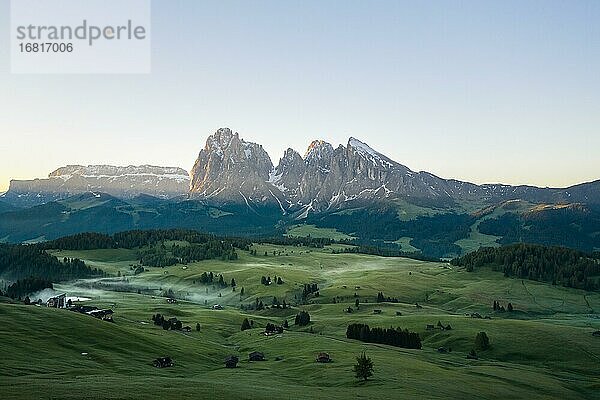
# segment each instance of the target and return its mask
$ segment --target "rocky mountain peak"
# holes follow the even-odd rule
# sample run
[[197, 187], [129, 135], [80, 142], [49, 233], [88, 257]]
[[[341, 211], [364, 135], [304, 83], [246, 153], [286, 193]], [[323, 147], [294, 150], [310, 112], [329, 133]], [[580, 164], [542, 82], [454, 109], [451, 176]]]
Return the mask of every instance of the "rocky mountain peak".
[[309, 146], [305, 154], [304, 159], [308, 162], [314, 159], [321, 159], [330, 157], [333, 153], [333, 148], [331, 144], [322, 140], [313, 140]]
[[233, 133], [231, 129], [227, 128], [219, 128], [213, 135], [209, 136], [206, 142], [204, 149], [208, 152], [215, 152], [219, 155], [222, 155], [224, 151], [232, 146], [232, 144], [239, 144], [240, 141], [238, 132]]
[[209, 197], [220, 198], [224, 200], [261, 201], [265, 200], [269, 197], [273, 197], [269, 191], [270, 187], [266, 183], [269, 179], [269, 175], [273, 169], [273, 165], [268, 155], [261, 145], [239, 139], [238, 133], [234, 133], [228, 128], [221, 128], [207, 138], [206, 145], [200, 152], [191, 173], [192, 178], [191, 185], [191, 193]]
[[400, 164], [390, 159], [372, 148], [367, 144], [351, 136], [348, 141], [347, 148], [349, 154], [357, 155], [362, 157], [379, 166], [387, 169], [395, 167], [402, 166]]

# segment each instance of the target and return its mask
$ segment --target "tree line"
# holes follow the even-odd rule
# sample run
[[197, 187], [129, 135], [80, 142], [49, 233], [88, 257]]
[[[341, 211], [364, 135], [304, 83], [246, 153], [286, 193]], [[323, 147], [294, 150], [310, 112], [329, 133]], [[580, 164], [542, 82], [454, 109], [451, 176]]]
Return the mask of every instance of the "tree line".
[[14, 281], [26, 278], [37, 278], [56, 282], [60, 281], [92, 277], [105, 276], [103, 271], [87, 266], [83, 261], [76, 258], [64, 258], [60, 260], [55, 256], [49, 254], [39, 246], [35, 245], [24, 245], [0, 244], [0, 276], [7, 280]]
[[53, 285], [51, 281], [45, 279], [34, 277], [27, 277], [29, 278], [20, 279], [8, 286], [5, 293], [0, 290], [0, 296], [4, 295], [13, 299], [20, 298], [29, 294], [34, 293], [47, 288], [53, 289]]
[[422, 347], [421, 340], [418, 333], [408, 331], [408, 329], [394, 328], [370, 328], [367, 324], [354, 323], [347, 326], [346, 338], [358, 340], [369, 343], [376, 343], [411, 349], [421, 349]]
[[512, 277], [547, 282], [580, 289], [591, 290], [596, 290], [600, 289], [598, 281], [600, 274], [600, 260], [580, 251], [561, 247], [552, 247], [530, 244], [516, 244], [495, 248], [486, 247], [452, 260], [451, 265], [466, 267], [468, 272], [485, 266], [489, 266], [498, 271], [502, 271], [506, 277]]
[[250, 239], [246, 238], [232, 237], [222, 237], [193, 230], [183, 229], [158, 229], [154, 230], [134, 230], [121, 232], [111, 235], [92, 232], [82, 233], [64, 237], [39, 244], [43, 249], [82, 250], [116, 248], [121, 248], [132, 249], [147, 246], [152, 246], [167, 241], [184, 241], [193, 244], [202, 244], [211, 241], [222, 241], [240, 249], [248, 250], [252, 243]]

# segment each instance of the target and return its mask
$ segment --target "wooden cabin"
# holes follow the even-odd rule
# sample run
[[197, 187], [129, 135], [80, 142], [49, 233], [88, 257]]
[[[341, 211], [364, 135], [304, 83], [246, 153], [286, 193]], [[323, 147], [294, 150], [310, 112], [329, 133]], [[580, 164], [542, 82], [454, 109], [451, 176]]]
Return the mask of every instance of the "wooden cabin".
[[265, 361], [265, 358], [264, 353], [255, 351], [250, 353], [249, 354], [249, 361]]
[[66, 308], [67, 302], [66, 297], [66, 293], [64, 293], [58, 295], [54, 297], [49, 298], [46, 303], [47, 307], [56, 308]]
[[319, 353], [316, 359], [317, 362], [322, 363], [328, 363], [332, 361], [329, 354], [324, 352], [320, 352], [322, 353]]
[[153, 365], [157, 368], [163, 368], [175, 366], [173, 361], [170, 357], [166, 356], [167, 357], [162, 357], [158, 358], [153, 361]]
[[229, 355], [225, 360], [225, 367], [228, 368], [236, 368], [239, 361], [239, 359], [238, 357], [234, 355]]

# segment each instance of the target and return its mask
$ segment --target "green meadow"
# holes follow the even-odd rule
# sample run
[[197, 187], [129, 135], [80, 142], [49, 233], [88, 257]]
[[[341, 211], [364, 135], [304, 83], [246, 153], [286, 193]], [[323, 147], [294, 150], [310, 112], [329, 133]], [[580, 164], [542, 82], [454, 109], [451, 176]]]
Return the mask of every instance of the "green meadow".
[[[332, 254], [331, 246], [323, 249], [255, 244], [256, 256], [238, 249], [238, 261], [211, 260], [162, 268], [146, 268], [145, 272], [133, 276], [132, 265], [138, 265], [136, 251], [123, 249], [52, 252], [59, 257], [78, 257], [112, 275], [108, 278], [74, 281], [55, 285], [56, 291], [92, 299], [82, 303], [114, 310], [114, 324], [70, 311], [5, 302], [0, 304], [0, 344], [3, 356], [0, 362], [0, 398], [5, 399], [71, 399], [94, 398], [121, 399], [175, 398], [180, 399], [346, 399], [350, 398], [423, 399], [587, 399], [600, 398], [600, 338], [591, 334], [600, 328], [600, 294], [504, 277], [501, 273], [485, 270], [470, 272], [443, 263], [352, 254]], [[357, 322], [374, 327], [402, 327], [419, 333], [424, 346], [419, 351], [347, 339], [345, 334], [348, 324]], [[374, 361], [374, 375], [366, 382], [359, 382], [352, 373], [355, 357], [364, 351]], [[194, 329], [190, 332], [166, 331], [151, 322], [154, 313], [177, 318]], [[202, 272], [212, 272], [237, 283], [236, 291], [199, 283]], [[487, 332], [492, 348], [477, 352], [479, 360], [466, 359], [479, 331]], [[270, 306], [274, 296], [293, 308], [245, 311], [240, 307], [259, 300]], [[263, 336], [266, 323], [280, 324], [287, 318], [291, 328], [276, 336]], [[310, 296], [308, 304], [299, 304], [304, 283], [318, 283], [319, 297]], [[154, 358], [170, 355], [176, 366], [159, 370], [151, 365]], [[304, 327], [294, 326], [294, 317], [301, 309], [310, 313], [311, 323]], [[514, 305], [514, 312], [492, 312], [493, 300]], [[229, 355], [238, 355], [241, 359], [236, 369], [225, 369], [223, 361]], [[262, 285], [261, 276], [282, 277], [284, 284]], [[263, 351], [267, 361], [248, 362], [248, 352]], [[317, 353], [326, 351], [334, 361], [327, 364], [315, 363]], [[376, 303], [378, 291], [397, 299], [398, 303]], [[240, 327], [244, 317], [254, 321], [255, 328], [241, 332]], [[178, 301], [170, 305], [161, 294], [171, 289]], [[452, 330], [426, 329], [439, 321]], [[211, 310], [213, 304], [221, 304], [224, 310]], [[491, 319], [470, 317], [473, 312]], [[439, 353], [440, 346], [452, 351]], [[344, 311], [351, 305], [354, 313]]]

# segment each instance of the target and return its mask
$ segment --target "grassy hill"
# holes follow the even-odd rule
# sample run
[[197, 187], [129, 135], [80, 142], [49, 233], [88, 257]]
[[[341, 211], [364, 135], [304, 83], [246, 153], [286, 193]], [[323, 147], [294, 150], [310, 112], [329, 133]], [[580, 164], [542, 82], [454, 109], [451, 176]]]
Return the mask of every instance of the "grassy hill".
[[[153, 268], [134, 276], [130, 266], [137, 264], [135, 251], [119, 249], [53, 252], [59, 257], [80, 257], [90, 266], [104, 269], [114, 277], [55, 284], [56, 290], [91, 298], [86, 304], [111, 308], [115, 311], [113, 324], [68, 311], [0, 302], [0, 347], [4, 356], [0, 362], [0, 390], [3, 398], [95, 398], [232, 398], [243, 399], [278, 398], [461, 398], [585, 399], [600, 397], [600, 339], [590, 334], [600, 328], [597, 312], [600, 308], [600, 294], [505, 277], [485, 267], [472, 273], [446, 264], [352, 254], [332, 254], [329, 247], [319, 250], [292, 246], [254, 245], [257, 256], [240, 250], [238, 261], [211, 260], [163, 268]], [[400, 326], [419, 333], [423, 342], [423, 350], [410, 350], [346, 339], [346, 327], [354, 321], [380, 327]], [[188, 333], [165, 331], [149, 320], [154, 312], [179, 319], [186, 325], [201, 324], [201, 330]], [[353, 358], [364, 351], [374, 360], [375, 374], [367, 383], [357, 382], [352, 373]], [[257, 298], [269, 305], [274, 296], [295, 306], [291, 309], [269, 309], [261, 311], [242, 311], [239, 305], [253, 303]], [[238, 289], [214, 287], [198, 283], [205, 270], [224, 275], [226, 282], [235, 277]], [[479, 331], [485, 331], [490, 338], [491, 349], [478, 352], [479, 360], [466, 360]], [[261, 334], [268, 322], [279, 324], [287, 318], [291, 328], [280, 335], [267, 337]], [[319, 297], [310, 297], [307, 305], [298, 304], [304, 282], [319, 284]], [[174, 368], [156, 369], [151, 364], [153, 358], [169, 354], [176, 361]], [[309, 311], [312, 323], [305, 327], [295, 327], [292, 320], [299, 309]], [[224, 369], [223, 359], [230, 354], [239, 355], [241, 362], [235, 370]], [[512, 313], [492, 312], [493, 300], [515, 305]], [[261, 285], [260, 276], [283, 277], [283, 285]], [[249, 351], [263, 351], [268, 361], [248, 363]], [[334, 361], [328, 365], [315, 363], [316, 353], [327, 351]], [[379, 291], [398, 299], [398, 303], [375, 303]], [[170, 288], [180, 301], [170, 305], [160, 294]], [[239, 331], [244, 317], [255, 321], [255, 329]], [[452, 330], [426, 330], [427, 324], [451, 324]], [[343, 311], [349, 306], [354, 307], [355, 293], [362, 305], [352, 315]], [[490, 320], [467, 317], [474, 312], [491, 316]], [[210, 310], [210, 304], [221, 303], [225, 310]], [[441, 345], [453, 351], [443, 354], [436, 351]]]

